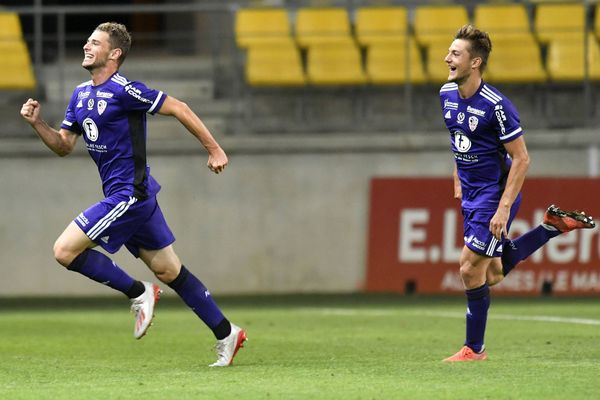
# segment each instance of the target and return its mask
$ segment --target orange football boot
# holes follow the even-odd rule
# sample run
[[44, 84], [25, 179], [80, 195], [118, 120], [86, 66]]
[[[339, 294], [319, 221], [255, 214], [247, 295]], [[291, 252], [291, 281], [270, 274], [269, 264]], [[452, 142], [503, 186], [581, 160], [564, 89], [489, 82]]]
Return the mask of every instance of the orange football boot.
[[469, 347], [465, 345], [455, 354], [443, 360], [445, 362], [453, 362], [476, 361], [483, 361], [487, 359], [487, 354], [485, 350], [480, 353], [476, 353]]

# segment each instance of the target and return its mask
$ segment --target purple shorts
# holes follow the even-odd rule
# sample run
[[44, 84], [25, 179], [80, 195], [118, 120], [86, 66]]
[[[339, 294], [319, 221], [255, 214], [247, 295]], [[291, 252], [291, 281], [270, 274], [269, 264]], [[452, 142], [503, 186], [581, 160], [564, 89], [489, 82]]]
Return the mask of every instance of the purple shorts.
[[[474, 252], [478, 254], [490, 257], [501, 257], [503, 252], [503, 245], [506, 239], [499, 241], [493, 236], [489, 229], [490, 222], [497, 210], [463, 209], [462, 210], [463, 215], [464, 241], [466, 246]], [[507, 224], [507, 229], [510, 230], [510, 227], [519, 209], [521, 202], [521, 195], [519, 194], [516, 199], [511, 208], [509, 218]]]
[[141, 201], [131, 196], [116, 194], [105, 199], [93, 205], [78, 215], [74, 221], [90, 239], [110, 253], [116, 253], [123, 244], [135, 257], [139, 257], [139, 249], [159, 250], [175, 242], [175, 238], [168, 226], [155, 197]]

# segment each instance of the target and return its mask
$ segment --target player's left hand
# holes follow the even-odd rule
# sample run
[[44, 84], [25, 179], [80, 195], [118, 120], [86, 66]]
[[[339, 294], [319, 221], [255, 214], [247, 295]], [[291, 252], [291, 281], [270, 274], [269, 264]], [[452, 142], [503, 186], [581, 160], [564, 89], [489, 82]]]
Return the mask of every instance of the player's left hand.
[[228, 162], [228, 158], [225, 152], [220, 147], [209, 150], [209, 156], [207, 164], [208, 168], [213, 172], [217, 174], [223, 171], [226, 166], [227, 166]]
[[509, 209], [499, 208], [494, 215], [490, 221], [489, 230], [498, 241], [501, 241], [503, 237], [507, 237], [507, 227], [509, 215]]

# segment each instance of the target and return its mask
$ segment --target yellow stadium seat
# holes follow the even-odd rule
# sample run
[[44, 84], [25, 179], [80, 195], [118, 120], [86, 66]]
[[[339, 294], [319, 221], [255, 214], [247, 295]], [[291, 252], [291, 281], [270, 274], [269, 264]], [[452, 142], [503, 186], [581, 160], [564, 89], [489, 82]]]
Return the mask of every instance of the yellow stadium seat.
[[367, 46], [373, 43], [404, 41], [404, 39], [408, 33], [407, 8], [398, 6], [400, 7], [367, 7], [359, 8], [356, 13], [355, 30], [358, 43], [362, 46]]
[[36, 84], [33, 72], [30, 56], [26, 45], [23, 40], [15, 40], [11, 41], [0, 41], [0, 54], [2, 54], [2, 61], [0, 64], [0, 89], [17, 90], [24, 89], [29, 90], [35, 88]]
[[530, 33], [525, 33], [520, 36], [513, 34], [506, 36], [498, 35], [493, 41], [493, 48], [489, 58], [487, 68], [485, 72], [485, 79], [493, 83], [534, 83], [545, 82], [547, 79], [547, 74], [543, 67], [541, 55], [541, 51], [536, 41]]
[[[416, 44], [414, 40], [409, 40], [407, 45], [406, 43], [399, 45], [395, 43], [380, 42], [371, 44], [367, 50], [367, 56], [366, 69], [369, 82], [375, 84], [403, 84], [409, 82], [416, 84], [420, 84], [426, 81], [420, 54]], [[405, 48], [408, 44], [409, 49]]]
[[341, 7], [319, 8], [312, 8], [308, 7], [298, 9], [296, 16], [295, 36], [298, 43], [303, 48], [311, 46], [315, 44], [332, 43], [347, 42], [352, 39], [350, 28], [350, 24], [347, 10]]
[[578, 39], [584, 38], [585, 20], [585, 6], [580, 3], [569, 3], [567, 4], [540, 4], [536, 6], [534, 21], [534, 30], [537, 37], [540, 42], [546, 44], [556, 39], [562, 38], [567, 39], [573, 38]]
[[352, 42], [343, 42], [339, 43], [328, 43], [314, 44], [309, 48], [307, 58], [307, 72], [308, 82], [314, 85], [349, 85], [362, 84], [366, 83], [366, 77], [362, 69], [360, 51], [356, 44]]
[[595, 8], [595, 9], [594, 30], [597, 38], [600, 40], [600, 3], [598, 3]]
[[246, 79], [249, 84], [253, 86], [300, 86], [306, 83], [300, 57], [299, 50], [293, 43], [279, 43], [277, 44], [254, 44], [248, 48], [247, 57], [245, 68]]
[[451, 5], [447, 6], [420, 6], [416, 8], [414, 22], [415, 35], [418, 43], [422, 46], [427, 47], [434, 43], [444, 42], [448, 47], [452, 41], [455, 34], [461, 26], [469, 22], [467, 11], [465, 7], [458, 5]]
[[426, 56], [426, 73], [428, 82], [433, 83], [439, 83], [446, 82], [449, 74], [449, 70], [447, 65], [444, 60], [448, 53], [451, 41], [436, 41], [438, 42], [433, 42], [427, 47]]
[[513, 3], [514, 4], [480, 4], [475, 7], [474, 16], [474, 23], [477, 28], [489, 33], [493, 41], [500, 37], [521, 36], [524, 34], [531, 34], [529, 19], [525, 5]]
[[235, 35], [237, 47], [246, 48], [251, 45], [262, 43], [270, 44], [272, 43], [277, 44], [281, 42], [292, 42], [292, 38], [290, 32], [290, 25], [287, 10], [280, 8], [271, 8], [267, 9], [253, 8], [240, 9], [236, 14], [235, 25]]
[[[565, 39], [556, 39], [550, 42], [548, 49], [547, 62], [548, 73], [551, 80], [556, 82], [577, 81], [582, 81], [585, 77], [585, 44], [583, 39], [575, 40], [569, 38]], [[600, 80], [600, 46], [591, 32], [587, 35], [588, 41], [588, 69], [589, 78], [593, 80]]]
[[15, 40], [22, 40], [22, 30], [20, 20], [16, 13], [8, 12], [0, 12], [0, 41]]

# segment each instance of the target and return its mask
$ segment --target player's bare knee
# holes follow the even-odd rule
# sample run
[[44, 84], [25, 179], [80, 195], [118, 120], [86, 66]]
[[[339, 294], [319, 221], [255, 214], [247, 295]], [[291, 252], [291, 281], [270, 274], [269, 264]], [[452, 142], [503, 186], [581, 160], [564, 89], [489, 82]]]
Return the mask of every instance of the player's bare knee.
[[60, 240], [57, 240], [54, 245], [53, 249], [54, 257], [59, 264], [67, 268], [78, 254], [75, 254], [60, 242]]
[[460, 275], [463, 282], [466, 286], [470, 286], [474, 280], [475, 281], [478, 277], [478, 275], [476, 270], [474, 266], [469, 262], [465, 262], [460, 264]]

